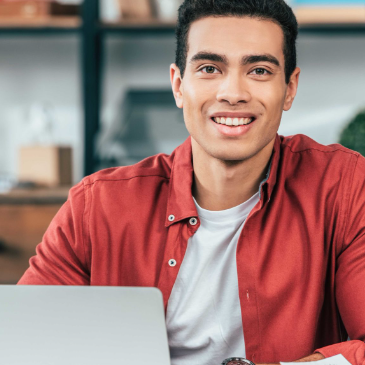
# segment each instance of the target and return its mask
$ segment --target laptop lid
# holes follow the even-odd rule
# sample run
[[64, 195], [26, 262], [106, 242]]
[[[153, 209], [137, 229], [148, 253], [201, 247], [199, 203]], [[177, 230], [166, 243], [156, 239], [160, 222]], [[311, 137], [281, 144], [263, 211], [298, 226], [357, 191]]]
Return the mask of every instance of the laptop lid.
[[157, 288], [65, 286], [0, 286], [0, 363], [8, 365], [86, 365], [133, 364], [170, 365], [170, 361], [162, 295]]

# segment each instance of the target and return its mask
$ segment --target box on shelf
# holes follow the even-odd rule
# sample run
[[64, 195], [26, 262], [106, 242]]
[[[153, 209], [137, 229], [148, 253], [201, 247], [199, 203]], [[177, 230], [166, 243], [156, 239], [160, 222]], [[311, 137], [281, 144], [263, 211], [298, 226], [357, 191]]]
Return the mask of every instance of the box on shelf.
[[153, 18], [153, 12], [152, 5], [150, 0], [118, 0], [120, 10], [121, 18], [124, 19], [149, 19]]
[[51, 17], [58, 16], [75, 16], [79, 14], [79, 5], [75, 4], [66, 4], [60, 3], [56, 1], [46, 0], [0, 0], [0, 18], [13, 18], [34, 19]]
[[38, 185], [52, 187], [66, 185], [72, 185], [72, 147], [48, 146], [25, 146], [20, 148], [19, 159], [19, 170], [18, 179], [22, 182], [32, 182]]
[[49, 3], [46, 1], [30, 1], [22, 0], [16, 1], [4, 0], [0, 2], [0, 18], [6, 17], [6, 18], [10, 17], [31, 18], [35, 18], [48, 16], [49, 12]]

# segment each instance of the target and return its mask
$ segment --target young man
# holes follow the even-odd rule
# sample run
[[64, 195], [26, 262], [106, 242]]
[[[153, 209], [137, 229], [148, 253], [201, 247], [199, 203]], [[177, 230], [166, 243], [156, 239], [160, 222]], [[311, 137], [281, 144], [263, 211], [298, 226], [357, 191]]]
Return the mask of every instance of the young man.
[[218, 364], [231, 356], [246, 357], [256, 363], [274, 363], [305, 358], [310, 362], [341, 353], [353, 364], [365, 363], [365, 191], [365, 158], [339, 145], [323, 146], [304, 136], [281, 137], [277, 134], [283, 110], [290, 110], [297, 91], [300, 69], [296, 67], [296, 51], [297, 23], [292, 11], [282, 0], [185, 0], [179, 11], [176, 64], [171, 65], [171, 83], [177, 106], [183, 108], [185, 123], [191, 137], [169, 156], [156, 155], [133, 166], [108, 169], [87, 177], [70, 191], [69, 198], [49, 227], [20, 284], [155, 286], [163, 292], [172, 364]]

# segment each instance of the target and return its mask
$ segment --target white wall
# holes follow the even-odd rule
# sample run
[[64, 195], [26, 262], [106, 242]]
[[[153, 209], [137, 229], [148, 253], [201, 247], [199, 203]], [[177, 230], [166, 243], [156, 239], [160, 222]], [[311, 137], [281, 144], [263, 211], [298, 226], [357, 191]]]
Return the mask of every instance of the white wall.
[[300, 37], [298, 44], [298, 61], [301, 72], [298, 93], [292, 109], [284, 114], [279, 132], [285, 135], [300, 133], [306, 134], [323, 144], [330, 144], [338, 141], [339, 134], [349, 120], [358, 111], [365, 108], [365, 35], [361, 36], [319, 37], [310, 36]]
[[[55, 106], [57, 115], [56, 130], [57, 142], [72, 145], [75, 149], [75, 182], [82, 178], [82, 130], [81, 83], [79, 59], [79, 44], [76, 36], [58, 37], [8, 37], [0, 36], [0, 173], [16, 175], [17, 167], [17, 149], [20, 144], [27, 142], [27, 135], [24, 135], [24, 112], [35, 102], [48, 102]], [[365, 107], [365, 36], [344, 36], [338, 37], [300, 36], [298, 43], [298, 53], [299, 65], [302, 69], [298, 94], [292, 110], [284, 113], [280, 133], [285, 134], [304, 133], [324, 144], [336, 142], [340, 131], [357, 110]], [[169, 65], [174, 59], [175, 41], [173, 36], [137, 38], [133, 37], [124, 39], [113, 36], [107, 41], [105, 65], [103, 123], [107, 125], [117, 118], [124, 90], [130, 87], [170, 88]]]
[[9, 174], [16, 177], [18, 160], [18, 149], [20, 145], [31, 143], [32, 139], [27, 128], [27, 115], [31, 106], [37, 103], [47, 104], [53, 106], [55, 110], [55, 119], [54, 139], [55, 143], [74, 146], [74, 163], [75, 181], [80, 179], [82, 168], [82, 129], [81, 90], [79, 66], [79, 39], [75, 36], [39, 37], [8, 37], [0, 36], [0, 174]]

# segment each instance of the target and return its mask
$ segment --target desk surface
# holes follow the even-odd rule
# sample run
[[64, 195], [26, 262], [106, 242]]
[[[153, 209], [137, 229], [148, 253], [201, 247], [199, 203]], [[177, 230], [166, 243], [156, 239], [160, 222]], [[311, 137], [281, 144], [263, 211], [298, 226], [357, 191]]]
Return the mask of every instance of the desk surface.
[[70, 186], [60, 188], [47, 188], [15, 189], [8, 193], [4, 194], [0, 194], [0, 284], [15, 284], [24, 272], [29, 266], [28, 262], [29, 258], [35, 254], [35, 248], [37, 244], [41, 242], [43, 235], [52, 219], [60, 208], [66, 202]]

